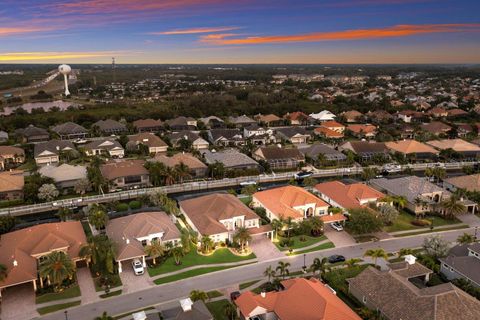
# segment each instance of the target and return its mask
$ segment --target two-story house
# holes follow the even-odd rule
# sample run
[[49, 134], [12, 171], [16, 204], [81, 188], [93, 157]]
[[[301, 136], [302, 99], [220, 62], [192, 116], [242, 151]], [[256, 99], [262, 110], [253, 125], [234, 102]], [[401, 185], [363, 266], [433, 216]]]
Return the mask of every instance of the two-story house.
[[124, 160], [122, 161], [115, 161], [104, 164], [99, 167], [102, 175], [108, 182], [110, 187], [114, 189], [116, 188], [129, 189], [150, 186], [149, 173], [145, 166], [145, 161], [141, 160]]
[[480, 243], [478, 242], [468, 244], [460, 244], [450, 249], [448, 256], [439, 259], [441, 264], [440, 271], [448, 280], [458, 279], [463, 279], [470, 282], [474, 287], [480, 288]]

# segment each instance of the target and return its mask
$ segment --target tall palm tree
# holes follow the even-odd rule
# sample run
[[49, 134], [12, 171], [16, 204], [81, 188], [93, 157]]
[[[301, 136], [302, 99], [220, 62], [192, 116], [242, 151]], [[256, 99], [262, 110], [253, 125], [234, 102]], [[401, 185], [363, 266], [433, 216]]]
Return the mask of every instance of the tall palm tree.
[[204, 302], [208, 300], [209, 298], [206, 292], [199, 290], [192, 290], [189, 296], [191, 300], [195, 302], [200, 300]]
[[214, 243], [212, 239], [208, 236], [203, 236], [201, 239], [201, 251], [204, 253], [208, 253], [213, 249]]
[[324, 274], [328, 260], [325, 256], [321, 259], [317, 257], [317, 258], [314, 259], [312, 264], [310, 267], [311, 272], [315, 275], [316, 272], [318, 271], [320, 275], [321, 278], [323, 274]]
[[183, 183], [184, 179], [187, 178], [191, 178], [190, 168], [185, 164], [182, 162], [180, 162], [180, 163], [174, 166], [174, 171], [176, 176], [179, 180], [180, 183]]
[[178, 246], [177, 246], [170, 249], [170, 253], [173, 257], [176, 265], [180, 265], [181, 264], [181, 260], [180, 259], [184, 256], [184, 252], [182, 247]]
[[377, 267], [377, 262], [378, 258], [388, 259], [388, 255], [387, 254], [383, 248], [379, 248], [375, 249], [370, 249], [365, 252], [364, 256], [366, 257], [370, 257], [373, 259], [375, 267], [376, 265]]
[[279, 271], [279, 273], [282, 277], [282, 279], [286, 279], [284, 278], [289, 275], [289, 270], [290, 264], [289, 262], [279, 261], [277, 266], [276, 271]]
[[247, 228], [243, 227], [239, 227], [241, 228], [238, 228], [233, 238], [234, 241], [239, 243], [241, 248], [241, 252], [244, 252], [245, 248], [245, 246], [251, 239], [252, 238]]
[[162, 176], [163, 176], [164, 184], [168, 186], [174, 184], [176, 180], [176, 174], [173, 168], [165, 166], [163, 169]]
[[358, 263], [362, 261], [361, 259], [357, 258], [352, 258], [350, 259], [349, 259], [345, 262], [347, 266], [351, 268], [352, 267], [356, 266]]
[[271, 278], [275, 277], [276, 276], [276, 272], [275, 271], [272, 267], [271, 265], [267, 267], [264, 272], [263, 275], [267, 277], [268, 278], [268, 282], [271, 282]]
[[114, 272], [115, 246], [114, 243], [105, 235], [102, 234], [98, 235], [89, 237], [87, 244], [80, 248], [79, 255], [95, 265], [96, 269], [103, 274], [112, 273]]
[[113, 320], [113, 317], [109, 316], [106, 311], [104, 311], [101, 316], [95, 318], [95, 320]]
[[465, 213], [467, 210], [466, 206], [463, 203], [459, 202], [457, 197], [453, 195], [451, 197], [441, 202], [440, 206], [444, 211], [445, 216], [450, 219], [453, 219], [458, 215]]
[[145, 253], [149, 256], [153, 258], [153, 263], [155, 266], [156, 262], [156, 258], [163, 256], [165, 253], [165, 248], [163, 244], [158, 240], [152, 240], [151, 243], [144, 248]]
[[279, 241], [278, 240], [278, 233], [283, 227], [283, 223], [282, 221], [277, 219], [273, 219], [271, 222], [271, 226], [272, 228], [275, 232], [275, 240]]
[[104, 206], [99, 204], [93, 204], [89, 209], [88, 217], [89, 223], [93, 225], [97, 230], [99, 230], [103, 229], [106, 225], [108, 221], [108, 214], [107, 214]]
[[39, 271], [40, 277], [49, 279], [55, 286], [57, 290], [60, 287], [63, 281], [67, 279], [72, 277], [75, 273], [75, 266], [74, 264], [68, 255], [61, 251], [55, 251], [46, 256], [44, 260], [40, 264]]
[[467, 233], [463, 233], [463, 235], [461, 235], [457, 238], [457, 242], [460, 244], [469, 244], [474, 242], [475, 241], [475, 237], [472, 235]]
[[287, 230], [287, 236], [288, 240], [290, 240], [292, 231], [292, 228], [293, 230], [295, 226], [295, 222], [292, 217], [288, 217], [284, 222], [285, 225]]
[[8, 274], [8, 271], [6, 266], [2, 264], [0, 264], [0, 282], [4, 281], [6, 278]]
[[393, 198], [393, 202], [397, 208], [397, 209], [401, 209], [405, 207], [407, 204], [407, 199], [403, 196], [394, 196]]
[[321, 235], [324, 229], [324, 223], [319, 216], [314, 216], [309, 219], [310, 221], [311, 233], [314, 237], [315, 236]]

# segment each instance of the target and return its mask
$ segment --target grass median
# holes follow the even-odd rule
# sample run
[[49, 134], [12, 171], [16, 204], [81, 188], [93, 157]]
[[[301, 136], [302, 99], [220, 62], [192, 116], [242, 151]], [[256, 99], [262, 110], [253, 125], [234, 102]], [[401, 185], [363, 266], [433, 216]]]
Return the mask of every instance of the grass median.
[[[281, 245], [282, 241], [288, 239], [285, 237], [278, 237], [278, 242], [274, 242], [278, 249], [282, 251], [286, 251], [290, 249], [300, 249], [314, 244], [327, 239], [326, 236], [323, 235], [319, 237], [313, 237], [305, 235], [300, 235], [302, 236], [293, 236], [291, 237], [291, 241], [293, 241], [293, 245], [291, 246], [282, 247]], [[303, 242], [301, 239], [302, 237], [304, 240]]]
[[300, 251], [296, 251], [292, 253], [292, 255], [296, 255], [308, 253], [318, 251], [334, 248], [336, 246], [331, 242], [325, 242], [327, 243], [323, 243], [315, 247], [308, 249]]
[[73, 302], [61, 304], [60, 304], [39, 308], [38, 307], [37, 312], [41, 315], [54, 312], [65, 309], [80, 305], [81, 303], [81, 301], [77, 301]]
[[76, 285], [61, 291], [63, 292], [55, 293], [47, 293], [36, 297], [36, 304], [41, 304], [53, 301], [59, 300], [63, 300], [72, 298], [77, 297], [81, 295], [80, 289], [78, 285]]

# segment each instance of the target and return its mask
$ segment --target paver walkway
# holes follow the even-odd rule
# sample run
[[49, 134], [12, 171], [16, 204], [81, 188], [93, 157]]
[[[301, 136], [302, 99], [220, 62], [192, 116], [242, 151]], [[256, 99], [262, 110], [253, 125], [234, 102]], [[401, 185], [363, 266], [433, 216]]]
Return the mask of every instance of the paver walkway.
[[123, 285], [123, 290], [122, 294], [134, 292], [147, 289], [154, 286], [152, 279], [149, 276], [145, 269], [145, 274], [141, 275], [135, 275], [131, 266], [127, 264], [124, 264], [123, 271], [120, 275]]
[[37, 307], [35, 303], [35, 295], [32, 283], [24, 284], [9, 288], [2, 292], [2, 303], [0, 319], [5, 320], [31, 319], [38, 316], [36, 309]]
[[99, 296], [95, 289], [94, 283], [90, 272], [88, 268], [84, 267], [77, 270], [77, 279], [81, 292], [81, 298], [82, 304], [91, 303], [100, 300]]

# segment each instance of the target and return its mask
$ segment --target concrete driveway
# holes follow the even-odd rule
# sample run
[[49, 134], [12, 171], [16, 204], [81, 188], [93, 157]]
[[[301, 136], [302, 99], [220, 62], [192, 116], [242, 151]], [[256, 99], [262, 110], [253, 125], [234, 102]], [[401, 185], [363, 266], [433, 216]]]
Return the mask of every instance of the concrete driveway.
[[257, 257], [258, 261], [264, 261], [276, 258], [285, 257], [285, 254], [278, 249], [271, 241], [271, 240], [265, 237], [258, 237], [251, 240], [250, 247]]
[[148, 274], [147, 269], [143, 275], [138, 275], [138, 276], [134, 274], [133, 269], [129, 261], [128, 262], [122, 262], [123, 272], [119, 274], [122, 281], [123, 287], [123, 293], [129, 293], [146, 289], [154, 286], [153, 282]]
[[325, 230], [325, 234], [330, 241], [334, 243], [335, 247], [341, 247], [348, 246], [356, 244], [356, 241], [345, 231], [337, 231], [333, 229], [330, 225], [331, 224], [326, 224], [324, 228]]
[[0, 320], [9, 320], [30, 319], [34, 318], [38, 316], [36, 309], [35, 299], [35, 295], [32, 283], [30, 282], [28, 283], [8, 288], [2, 292], [1, 313]]

